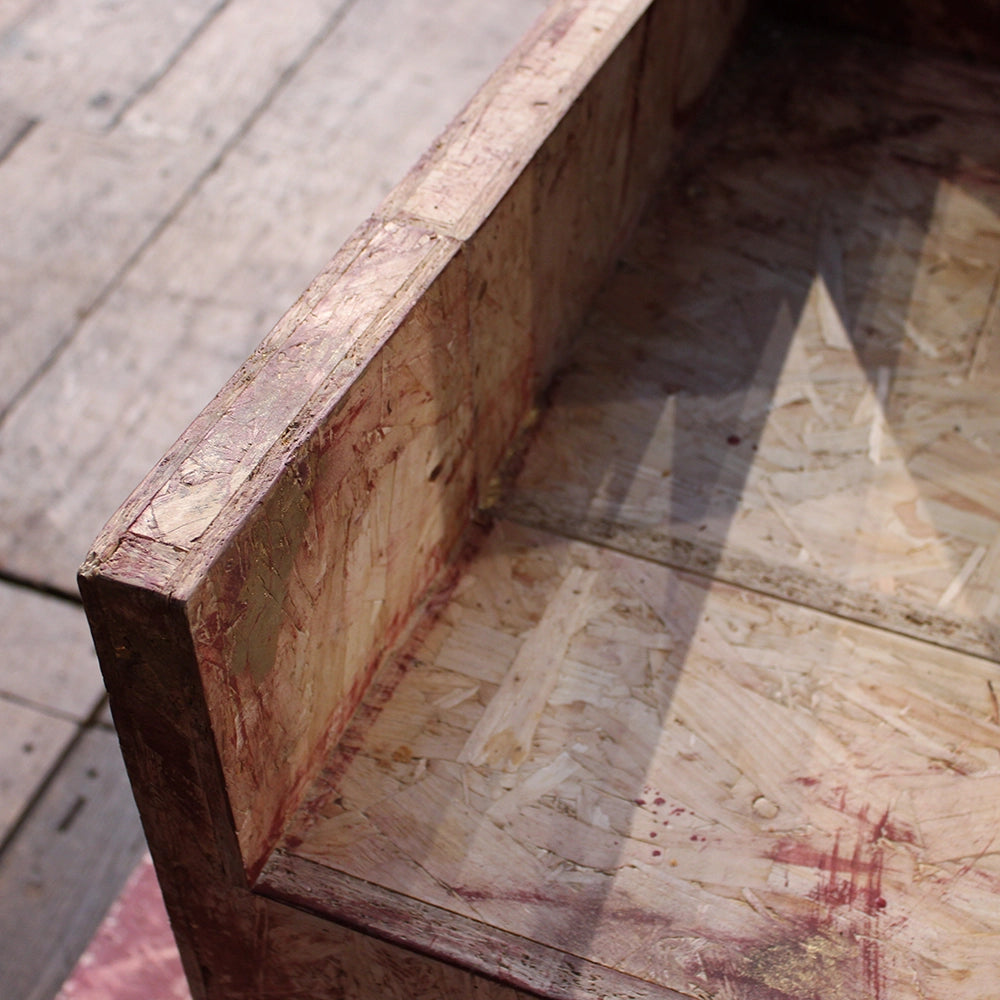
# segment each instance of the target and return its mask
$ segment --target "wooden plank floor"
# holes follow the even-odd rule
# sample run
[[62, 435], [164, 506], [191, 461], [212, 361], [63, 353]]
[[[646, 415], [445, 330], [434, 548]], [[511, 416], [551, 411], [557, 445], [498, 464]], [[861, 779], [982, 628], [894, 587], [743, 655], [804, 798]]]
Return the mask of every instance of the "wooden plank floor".
[[1000, 74], [871, 45], [765, 25], [756, 33], [704, 117], [685, 161], [645, 218], [589, 317], [579, 354], [560, 380], [498, 522], [405, 652], [383, 671], [263, 877], [267, 891], [430, 950], [497, 962], [493, 974], [550, 978], [557, 996], [622, 995], [785, 1000], [985, 1000], [1000, 978], [1000, 649], [997, 645], [998, 496], [1000, 217]]
[[523, 0], [498, 7], [459, 0], [430, 5], [410, 0], [297, 0], [281, 6], [257, 0], [184, 0], [172, 3], [17, 0], [0, 10], [0, 490], [0, 854], [0, 995], [11, 1000], [52, 998], [142, 850], [142, 837], [102, 701], [103, 691], [76, 591], [75, 569], [104, 520], [469, 97], [544, 7], [544, 0]]

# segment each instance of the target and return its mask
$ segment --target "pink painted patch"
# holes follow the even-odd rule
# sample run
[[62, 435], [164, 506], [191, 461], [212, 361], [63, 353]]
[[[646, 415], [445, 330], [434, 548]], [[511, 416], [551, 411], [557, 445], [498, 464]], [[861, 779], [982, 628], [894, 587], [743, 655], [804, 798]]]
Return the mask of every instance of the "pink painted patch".
[[147, 854], [132, 874], [118, 899], [112, 906], [93, 939], [55, 1000], [190, 1000], [190, 995], [151, 860]]

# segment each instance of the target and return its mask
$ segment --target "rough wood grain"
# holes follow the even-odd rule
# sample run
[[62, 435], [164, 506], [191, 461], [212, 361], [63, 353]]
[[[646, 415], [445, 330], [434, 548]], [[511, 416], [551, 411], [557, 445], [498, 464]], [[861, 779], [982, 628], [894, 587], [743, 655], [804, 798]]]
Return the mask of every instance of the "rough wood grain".
[[1000, 547], [996, 477], [996, 245], [1000, 238], [1000, 184], [991, 122], [996, 73], [772, 27], [761, 35], [713, 106], [675, 185], [649, 214], [588, 320], [588, 330], [506, 509], [521, 519], [988, 656], [997, 656], [996, 550]]
[[186, 0], [166, 6], [136, 2], [109, 4], [75, 3], [70, 0], [58, 0], [52, 3], [38, 3], [14, 24], [0, 22], [0, 102], [9, 101], [35, 120], [58, 121], [72, 128], [99, 131], [108, 128], [139, 95], [149, 90], [226, 3], [221, 0]]
[[104, 690], [84, 615], [79, 605], [36, 593], [26, 588], [6, 583], [0, 585], [0, 634], [5, 638], [0, 656], [0, 697], [18, 701], [45, 712], [81, 722], [85, 721], [103, 698]]
[[[501, 524], [469, 565], [431, 629], [378, 677], [340, 747], [302, 805], [263, 881], [269, 892], [355, 922], [367, 911], [382, 935], [433, 934], [426, 946], [445, 953], [468, 935], [481, 941], [482, 955], [505, 955], [512, 939], [535, 942], [528, 986], [552, 996], [578, 995], [556, 970], [597, 968], [692, 997], [983, 998], [992, 987], [1000, 934], [994, 840], [999, 819], [994, 664], [592, 546]], [[513, 775], [500, 760], [470, 760], [465, 751], [567, 587], [578, 590], [582, 574], [594, 580], [573, 614], [565, 652], [555, 663], [556, 682], [519, 771]]]
[[56, 718], [38, 709], [0, 695], [0, 798], [0, 843], [4, 843], [31, 804], [37, 789], [55, 766], [76, 733], [76, 727], [68, 719]]
[[[508, 62], [505, 87], [521, 96], [513, 107], [510, 93], [485, 87], [434, 149], [389, 198], [385, 206], [429, 220], [449, 232], [466, 233], [488, 212], [465, 244], [470, 273], [470, 328], [476, 377], [475, 389], [481, 489], [489, 490], [489, 474], [564, 355], [586, 309], [605, 276], [608, 261], [621, 244], [671, 153], [674, 122], [684, 116], [678, 82], [702, 31], [711, 31], [716, 47], [700, 65], [717, 67], [742, 13], [742, 5], [735, 2], [707, 11], [687, 5], [656, 5], [632, 26], [623, 13], [611, 20], [609, 6], [554, 7]], [[709, 79], [706, 75], [689, 88], [688, 103], [702, 93]], [[496, 207], [497, 190], [510, 183]]]
[[[280, 11], [258, 0], [229, 4], [183, 54], [166, 77], [129, 108], [116, 129], [104, 135], [67, 129], [55, 121], [41, 123], [0, 165], [0, 180], [5, 196], [0, 205], [0, 227], [5, 234], [2, 298], [11, 305], [9, 332], [0, 346], [0, 411], [3, 415], [52, 354], [72, 337], [80, 318], [97, 306], [133, 259], [253, 120], [343, 2], [303, 0]], [[231, 49], [232, 37], [241, 38], [241, 45]], [[52, 295], [53, 280], [61, 294]]]

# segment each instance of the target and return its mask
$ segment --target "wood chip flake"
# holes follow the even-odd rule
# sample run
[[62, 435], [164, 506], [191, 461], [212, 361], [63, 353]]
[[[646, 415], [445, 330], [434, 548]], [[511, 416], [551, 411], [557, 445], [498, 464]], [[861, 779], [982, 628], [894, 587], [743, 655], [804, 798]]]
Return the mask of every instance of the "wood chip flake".
[[796, 526], [782, 504], [774, 497], [763, 481], [758, 484], [758, 490], [768, 506], [800, 546], [800, 559], [804, 552], [804, 558], [820, 565], [822, 560], [814, 553], [803, 535]]
[[503, 822], [514, 816], [523, 806], [534, 802], [563, 785], [565, 781], [579, 770], [579, 766], [568, 753], [562, 752], [557, 758], [536, 771], [523, 781], [518, 781], [513, 788], [496, 801], [487, 812], [493, 819]]
[[970, 382], [988, 371], [991, 345], [998, 327], [998, 320], [1000, 320], [1000, 274], [994, 282], [989, 304], [982, 322], [977, 332], [975, 344], [966, 377]]
[[586, 620], [590, 609], [589, 595], [599, 574], [575, 565], [568, 573], [538, 624], [529, 632], [498, 690], [470, 735], [459, 757], [459, 762], [476, 766], [487, 765], [509, 771], [517, 770], [530, 753], [534, 733], [557, 681], [570, 640]]
[[942, 594], [937, 603], [937, 609], [945, 609], [952, 604], [964, 588], [986, 553], [986, 547], [978, 546], [970, 555], [961, 569]]
[[886, 432], [885, 408], [888, 400], [890, 372], [888, 366], [879, 366], [877, 373], [876, 398], [878, 405], [873, 415], [869, 435], [869, 445], [868, 454], [872, 463], [877, 465], [881, 463], [883, 452], [883, 444]]
[[821, 334], [826, 347], [837, 350], [853, 350], [853, 346], [838, 309], [823, 277], [819, 276], [814, 285], [815, 306]]
[[904, 331], [908, 339], [912, 342], [919, 352], [929, 358], [934, 359], [939, 358], [939, 352], [935, 346], [923, 335], [918, 331], [912, 322], [906, 320], [903, 325]]

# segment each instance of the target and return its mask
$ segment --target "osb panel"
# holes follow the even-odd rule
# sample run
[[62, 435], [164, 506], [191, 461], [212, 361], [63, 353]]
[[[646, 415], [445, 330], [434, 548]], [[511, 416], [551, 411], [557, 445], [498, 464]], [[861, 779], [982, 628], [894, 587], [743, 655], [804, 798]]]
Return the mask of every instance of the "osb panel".
[[[720, 10], [661, 4], [653, 5], [610, 54], [604, 53], [607, 11], [598, 5], [586, 12], [571, 6], [529, 46], [518, 74], [551, 61], [551, 79], [515, 78], [521, 91], [518, 106], [509, 108], [510, 93], [485, 91], [491, 103], [460, 120], [447, 145], [413, 174], [414, 193], [398, 209], [437, 220], [447, 204], [456, 219], [469, 217], [465, 198], [488, 207], [484, 192], [490, 158], [502, 151], [512, 164], [530, 153], [531, 158], [491, 213], [464, 244], [469, 266], [471, 324], [477, 386], [480, 481], [485, 485], [554, 369], [562, 361], [583, 314], [607, 273], [608, 265], [649, 196], [671, 153], [678, 82], [694, 52], [703, 61], [701, 78], [687, 88], [700, 95], [717, 66], [743, 10], [734, 3]], [[563, 86], [555, 86], [565, 74], [578, 86], [581, 67], [594, 62], [594, 74], [556, 124], [548, 119], [553, 102], [566, 100]], [[443, 196], [436, 185], [461, 166], [463, 172]], [[504, 111], [503, 144], [490, 131], [494, 117]], [[714, 38], [714, 51], [703, 52], [702, 35]], [[580, 49], [592, 20], [589, 47]], [[518, 115], [529, 116], [532, 125], [522, 124]]]
[[327, 867], [364, 900], [373, 924], [398, 930], [426, 922], [413, 900], [434, 913], [435, 940], [494, 934], [501, 957], [513, 936], [548, 954], [548, 974], [579, 961], [687, 995], [742, 998], [979, 998], [993, 989], [1000, 936], [1000, 873], [991, 853], [1000, 807], [996, 769], [1000, 720], [992, 687], [995, 664], [595, 547], [501, 524], [470, 564], [432, 627], [402, 660], [379, 675], [339, 751], [313, 787], [284, 844], [288, 862]]
[[116, 718], [130, 721], [120, 728], [120, 740], [194, 1000], [370, 1000], [482, 995], [493, 1000], [514, 1000], [525, 995], [391, 944], [383, 943], [248, 892], [206, 707], [201, 697], [195, 652], [181, 603], [106, 579], [85, 577], [82, 582]]
[[[260, 468], [270, 451], [282, 452], [280, 446], [295, 442], [300, 432], [309, 432], [309, 418], [318, 419], [317, 409], [333, 387], [350, 385], [350, 376], [374, 354], [421, 291], [420, 280], [429, 284], [455, 246], [424, 228], [388, 222], [365, 227], [282, 320], [207, 411], [213, 419], [201, 436], [190, 435], [187, 451], [174, 473], [153, 495], [130, 527], [132, 532], [187, 552], [217, 524], [215, 534], [227, 537], [240, 489], [251, 477], [275, 471]], [[202, 563], [214, 555], [208, 544], [202, 546]]]
[[[533, 321], [536, 357], [536, 391], [545, 388], [577, 332], [587, 308], [606, 277], [609, 259], [616, 254], [669, 160], [676, 125], [704, 93], [726, 53], [744, 11], [742, 2], [711, 4], [659, 4], [652, 7], [601, 66], [586, 89], [567, 111], [531, 164], [536, 186], [532, 253]], [[692, 62], [698, 65], [698, 77], [689, 79]]]
[[473, 365], [476, 424], [476, 459], [480, 501], [488, 502], [490, 482], [534, 402], [536, 358], [532, 320], [533, 299], [538, 292], [531, 275], [534, 222], [534, 172], [529, 165], [462, 250], [467, 262], [470, 338]]
[[444, 271], [304, 446], [268, 496], [253, 511], [189, 603], [188, 609], [237, 830], [248, 867], [253, 868], [270, 846], [289, 803], [295, 801], [311, 761], [349, 716], [380, 656], [399, 635], [415, 603], [446, 562], [473, 505], [472, 407], [463, 268], [456, 263]]
[[704, 117], [678, 180], [648, 214], [591, 314], [573, 369], [563, 378], [508, 508], [510, 515], [828, 609], [989, 655], [997, 653], [995, 576], [1000, 552], [1000, 496], [997, 491], [998, 268], [1000, 177], [995, 168], [996, 74], [864, 45], [765, 27]]
[[[351, 713], [373, 667], [404, 628], [410, 612], [443, 565], [542, 384], [616, 245], [649, 171], [629, 172], [631, 119], [645, 68], [646, 21], [631, 30], [644, 5], [624, 1], [558, 4], [491, 82], [394, 196], [400, 218], [378, 217], [360, 229], [121, 510], [99, 540], [83, 573], [95, 576], [102, 561], [112, 576], [186, 601], [216, 742], [246, 865], [251, 872], [260, 864], [314, 759]], [[438, 175], [464, 163], [467, 191], [446, 193], [466, 207], [439, 224], [450, 232], [476, 230], [457, 259], [458, 241], [417, 216]], [[513, 187], [480, 229], [479, 216], [494, 203], [484, 196], [498, 176]], [[582, 92], [553, 134], [554, 117]], [[519, 113], [535, 122], [526, 132], [516, 127]], [[650, 59], [650, 71], [670, 73], [659, 59]]]
[[536, 391], [541, 391], [550, 381], [553, 368], [566, 354], [567, 348], [621, 243], [628, 220], [625, 213], [626, 182], [641, 55], [645, 42], [645, 20], [632, 30], [596, 74], [590, 85], [567, 111], [531, 165], [536, 176], [531, 279], [534, 288], [532, 326], [536, 346]]

